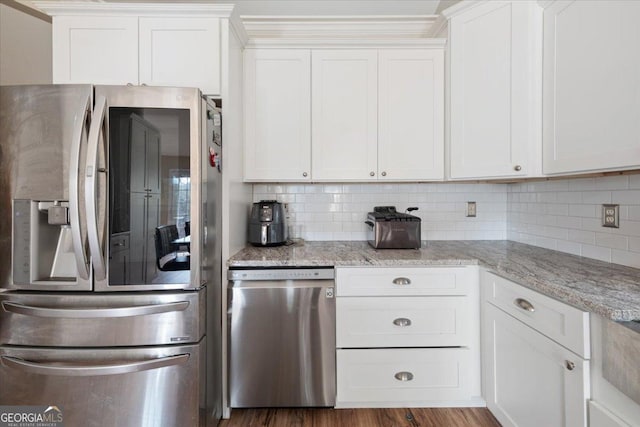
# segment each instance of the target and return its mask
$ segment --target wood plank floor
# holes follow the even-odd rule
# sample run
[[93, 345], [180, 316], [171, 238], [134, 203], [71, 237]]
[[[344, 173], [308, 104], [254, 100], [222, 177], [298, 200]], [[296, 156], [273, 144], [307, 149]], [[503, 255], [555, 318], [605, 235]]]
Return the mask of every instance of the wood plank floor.
[[248, 427], [253, 426], [278, 427], [419, 427], [500, 427], [499, 423], [486, 408], [427, 408], [359, 409], [294, 408], [272, 408], [268, 409], [232, 409], [231, 419], [220, 421], [219, 427]]

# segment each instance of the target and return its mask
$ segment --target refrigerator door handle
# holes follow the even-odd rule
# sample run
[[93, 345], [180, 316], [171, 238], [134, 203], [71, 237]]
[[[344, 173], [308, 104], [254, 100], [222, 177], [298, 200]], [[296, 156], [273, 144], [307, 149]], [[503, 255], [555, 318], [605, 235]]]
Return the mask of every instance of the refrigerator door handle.
[[87, 96], [81, 104], [81, 108], [82, 114], [76, 117], [74, 125], [69, 172], [69, 219], [71, 228], [72, 238], [77, 269], [79, 278], [85, 281], [89, 281], [89, 269], [88, 254], [86, 254], [80, 226], [79, 193], [80, 160], [83, 140], [86, 139], [86, 123], [90, 108], [91, 97]]
[[107, 318], [130, 317], [172, 312], [186, 310], [189, 305], [189, 301], [183, 301], [161, 304], [135, 306], [98, 309], [69, 309], [41, 307], [30, 306], [12, 302], [4, 301], [1, 305], [4, 311], [24, 315], [36, 317], [61, 318]]
[[[98, 208], [99, 202], [97, 199], [98, 174], [107, 171], [99, 168], [100, 156], [99, 158], [100, 137], [106, 145], [106, 98], [100, 95], [96, 100], [96, 106], [94, 110], [94, 114], [89, 133], [88, 146], [88, 150], [85, 173], [85, 198], [87, 217], [87, 227], [89, 246], [92, 258], [95, 280], [100, 281], [106, 279], [106, 265], [102, 242], [100, 241], [99, 228]], [[105, 152], [105, 163], [106, 161], [106, 150]]]
[[0, 356], [0, 360], [4, 366], [22, 371], [26, 373], [42, 375], [75, 376], [88, 376], [111, 375], [132, 373], [155, 369], [182, 364], [187, 362], [190, 356], [188, 353], [178, 355], [129, 363], [94, 365], [87, 364], [67, 365], [38, 363], [8, 356]]

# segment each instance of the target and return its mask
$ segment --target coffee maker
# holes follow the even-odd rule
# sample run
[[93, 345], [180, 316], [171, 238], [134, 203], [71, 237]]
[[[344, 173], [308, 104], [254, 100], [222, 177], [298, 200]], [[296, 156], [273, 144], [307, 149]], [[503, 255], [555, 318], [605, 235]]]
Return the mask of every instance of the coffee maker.
[[250, 243], [256, 246], [278, 246], [286, 243], [288, 236], [285, 210], [282, 204], [274, 200], [263, 200], [253, 204], [250, 217], [248, 239]]

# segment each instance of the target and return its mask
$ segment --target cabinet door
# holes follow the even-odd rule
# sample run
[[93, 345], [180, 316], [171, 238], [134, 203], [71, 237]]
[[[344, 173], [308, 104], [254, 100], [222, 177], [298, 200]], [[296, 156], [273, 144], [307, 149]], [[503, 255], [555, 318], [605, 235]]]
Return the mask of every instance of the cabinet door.
[[318, 50], [312, 52], [312, 174], [314, 180], [377, 180], [377, 50]]
[[149, 85], [160, 86], [198, 87], [205, 94], [220, 95], [220, 26], [218, 18], [151, 18], [141, 17], [139, 22], [140, 28], [139, 36], [140, 50], [139, 66], [140, 70], [140, 83]]
[[53, 84], [75, 83], [108, 84], [118, 85], [130, 84], [138, 84], [138, 17], [98, 17], [76, 16], [57, 16], [53, 18], [52, 39], [53, 53], [52, 57], [53, 75]]
[[444, 171], [444, 52], [440, 50], [379, 50], [379, 70], [378, 161], [379, 178], [386, 180], [436, 180], [443, 179]]
[[131, 150], [131, 192], [141, 192], [160, 193], [160, 135], [157, 129], [153, 127], [150, 123], [136, 114], [132, 114], [130, 120], [130, 134], [129, 138]]
[[490, 1], [479, 5], [452, 18], [450, 24], [450, 68], [451, 76], [450, 99], [450, 134], [451, 178], [473, 178], [532, 175], [535, 162], [530, 161], [531, 157], [541, 158], [534, 150], [539, 147], [539, 132], [536, 124], [539, 120], [536, 78], [540, 75], [539, 49], [536, 49], [537, 37], [541, 37], [541, 11], [535, 2]]
[[483, 365], [487, 406], [503, 426], [535, 427], [544, 426], [565, 426], [569, 427], [586, 426], [586, 406], [589, 395], [589, 363], [583, 359], [490, 304], [485, 302], [483, 329]]
[[245, 54], [245, 180], [256, 181], [264, 180], [279, 181], [307, 181], [311, 179], [311, 70], [310, 51], [305, 49], [246, 49]]
[[640, 2], [630, 1], [556, 1], [544, 10], [544, 78], [543, 165], [545, 173], [559, 173], [629, 168], [638, 168], [640, 164], [640, 69]]

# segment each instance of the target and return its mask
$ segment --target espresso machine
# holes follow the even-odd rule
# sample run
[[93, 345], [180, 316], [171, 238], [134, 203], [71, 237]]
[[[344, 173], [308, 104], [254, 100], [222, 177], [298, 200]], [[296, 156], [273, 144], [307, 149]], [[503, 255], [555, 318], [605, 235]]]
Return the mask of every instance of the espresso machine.
[[288, 238], [286, 218], [284, 205], [274, 200], [263, 200], [253, 204], [250, 217], [248, 239], [250, 243], [256, 246], [276, 246], [285, 244]]

